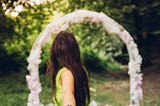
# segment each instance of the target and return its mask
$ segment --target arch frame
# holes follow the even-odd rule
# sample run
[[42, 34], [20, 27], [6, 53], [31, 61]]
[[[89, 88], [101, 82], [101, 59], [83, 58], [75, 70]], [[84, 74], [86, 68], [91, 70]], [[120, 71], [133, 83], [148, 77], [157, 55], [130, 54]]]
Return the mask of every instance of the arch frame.
[[85, 18], [89, 18], [91, 23], [97, 23], [97, 24], [101, 23], [109, 34], [114, 34], [118, 35], [125, 44], [127, 48], [129, 56], [128, 71], [129, 76], [130, 74], [130, 106], [140, 106], [140, 101], [142, 98], [142, 87], [141, 89], [142, 81], [142, 75], [141, 70], [142, 58], [139, 53], [137, 46], [132, 37], [126, 29], [125, 29], [119, 24], [111, 18], [102, 12], [100, 13], [92, 11], [86, 10], [77, 10], [64, 16], [54, 21], [47, 25], [43, 31], [39, 34], [33, 45], [28, 58], [27, 57], [28, 65], [29, 75], [26, 75], [26, 79], [30, 92], [28, 96], [28, 101], [27, 105], [30, 106], [42, 106], [44, 105], [40, 102], [39, 95], [39, 94], [42, 90], [41, 84], [39, 80], [39, 65], [41, 62], [41, 55], [42, 51], [41, 49], [49, 40], [53, 34], [54, 33], [58, 33], [67, 29], [71, 23], [81, 23], [83, 22]]

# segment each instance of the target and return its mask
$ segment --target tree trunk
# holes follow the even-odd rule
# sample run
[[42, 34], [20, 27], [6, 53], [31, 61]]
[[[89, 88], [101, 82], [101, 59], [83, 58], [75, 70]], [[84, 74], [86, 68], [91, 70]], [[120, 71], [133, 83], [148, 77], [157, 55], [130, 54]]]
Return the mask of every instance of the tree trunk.
[[137, 40], [137, 44], [141, 55], [143, 59], [142, 62], [142, 67], [143, 67], [147, 66], [151, 64], [150, 47], [150, 36], [149, 32], [150, 33], [148, 29], [147, 31], [148, 27], [149, 26], [144, 26], [146, 25], [145, 22], [150, 20], [145, 20], [148, 18], [146, 18], [141, 15], [140, 16], [140, 12], [143, 12], [139, 10], [140, 6], [139, 3], [141, 3], [136, 0], [132, 0], [132, 2], [136, 7], [136, 8], [133, 12], [134, 19], [135, 23], [135, 31], [136, 29], [135, 33]]

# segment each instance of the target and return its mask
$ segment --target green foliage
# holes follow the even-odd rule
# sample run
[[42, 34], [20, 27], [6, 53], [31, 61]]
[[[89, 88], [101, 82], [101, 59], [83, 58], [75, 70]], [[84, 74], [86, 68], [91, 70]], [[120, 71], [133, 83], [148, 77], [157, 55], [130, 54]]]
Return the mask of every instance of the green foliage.
[[[27, 64], [26, 59], [28, 56], [31, 49], [31, 47], [37, 36], [42, 30], [45, 26], [46, 24], [50, 22], [52, 17], [53, 18], [56, 14], [57, 13], [61, 13], [65, 14], [73, 11], [77, 9], [87, 9], [96, 11], [100, 12], [101, 11], [112, 17], [118, 21], [121, 22], [122, 20], [128, 12], [128, 9], [130, 6], [133, 7], [130, 3], [131, 2], [127, 1], [119, 0], [122, 2], [108, 1], [100, 0], [99, 2], [95, 1], [76, 1], [70, 0], [66, 1], [60, 0], [61, 1], [54, 0], [53, 2], [49, 2], [39, 5], [34, 5], [32, 8], [31, 6], [27, 8], [22, 12], [20, 13], [18, 17], [14, 18], [12, 16], [12, 19], [14, 27], [14, 33], [12, 33], [13, 38], [11, 39], [13, 40], [7, 39], [9, 40], [2, 40], [4, 41], [2, 44], [3, 48], [5, 48], [5, 52], [9, 55], [15, 54], [14, 56], [16, 61], [14, 62], [21, 64], [26, 67]], [[72, 24], [69, 30], [73, 32], [76, 36], [79, 42], [81, 47], [90, 47], [100, 58], [107, 59], [108, 62], [110, 62], [114, 63], [114, 57], [116, 57], [122, 54], [121, 51], [122, 45], [120, 40], [118, 39], [113, 35], [112, 37], [108, 37], [108, 34], [102, 26], [101, 24], [95, 25], [97, 24], [92, 24], [88, 23], [87, 18], [83, 24]], [[47, 58], [48, 56], [46, 51], [46, 54], [42, 54], [42, 64], [41, 66], [42, 70], [45, 70]], [[45, 52], [46, 47], [42, 50]], [[124, 23], [128, 23], [125, 20]], [[121, 5], [123, 7], [118, 7]], [[130, 8], [131, 12], [132, 8]]]
[[[47, 65], [48, 61], [50, 57], [50, 52], [51, 42], [50, 42], [45, 45], [44, 46], [42, 49], [42, 53], [41, 57], [42, 61], [41, 59], [40, 69], [40, 73], [46, 73]], [[53, 40], [53, 39], [52, 38], [52, 40]]]
[[[109, 35], [106, 31], [101, 24], [89, 23], [87, 17], [82, 24], [71, 24], [69, 28], [68, 27], [68, 31], [72, 32], [75, 36], [78, 42], [81, 49], [82, 56], [85, 64], [87, 68], [91, 71], [95, 72], [99, 72], [104, 71], [109, 69], [110, 70], [118, 69], [118, 67], [120, 64], [118, 65], [116, 61], [114, 59], [115, 57], [123, 55], [122, 54], [122, 48], [124, 44], [123, 43], [119, 38], [118, 36], [114, 35]], [[46, 64], [49, 58], [49, 51], [53, 40], [55, 35], [53, 35], [53, 37], [43, 48], [42, 59], [42, 63], [40, 64], [41, 72], [44, 73], [45, 73], [46, 68]], [[114, 68], [110, 68], [106, 65], [110, 63], [111, 64], [115, 64], [113, 67]], [[109, 66], [112, 67], [111, 65]], [[97, 65], [94, 65], [95, 64]]]
[[[3, 60], [4, 60], [3, 64], [5, 68], [7, 64], [8, 66], [9, 64], [11, 68], [16, 68], [17, 71], [20, 66], [26, 67], [27, 63], [27, 61], [26, 60], [29, 55], [29, 53], [33, 44], [33, 43], [38, 35], [40, 33], [47, 23], [49, 23], [53, 14], [50, 10], [51, 9], [50, 4], [51, 3], [45, 3], [47, 4], [40, 5], [36, 5], [33, 7], [29, 7], [19, 14], [19, 16], [15, 18], [10, 16], [7, 16], [12, 18], [9, 18], [11, 19], [7, 21], [2, 21], [6, 19], [5, 18], [9, 19], [7, 17], [4, 16], [3, 17], [1, 16], [3, 20], [1, 20], [0, 19], [0, 24], [1, 22], [4, 24], [1, 24], [3, 29], [6, 34], [5, 34], [2, 32], [0, 32], [0, 34], [3, 34], [1, 38], [0, 36], [1, 46], [2, 51], [1, 54]], [[8, 61], [8, 60], [11, 56], [11, 59], [9, 59], [14, 61], [12, 62]], [[12, 65], [12, 63], [17, 64], [16, 66], [14, 65]], [[5, 26], [7, 27], [3, 27], [3, 25]], [[3, 55], [2, 54], [2, 53], [5, 54]], [[3, 57], [4, 55], [6, 56], [4, 57]], [[7, 71], [9, 70], [8, 68]], [[13, 32], [10, 32], [11, 31]]]
[[134, 9], [135, 9], [135, 5], [129, 0], [115, 0], [117, 1], [111, 0], [112, 1], [104, 0], [72, 0], [66, 0], [68, 1], [60, 0], [54, 0], [53, 5], [56, 7], [60, 7], [55, 9], [57, 11], [62, 12], [66, 14], [67, 13], [75, 11], [73, 10], [83, 9], [95, 11], [100, 12], [102, 12], [106, 14], [114, 19], [125, 27], [130, 32], [135, 32], [134, 23], [134, 18], [131, 14]]
[[[122, 49], [124, 45], [124, 43], [120, 40], [118, 36], [114, 35], [109, 35], [106, 31], [101, 24], [89, 23], [87, 18], [83, 23], [79, 24], [71, 24], [68, 30], [72, 32], [76, 37], [82, 50], [82, 56], [84, 60], [85, 64], [86, 62], [88, 66], [87, 67], [93, 71], [93, 70], [98, 72], [103, 70], [103, 71], [108, 69], [108, 64], [117, 64], [117, 61], [116, 63], [115, 58], [123, 55], [122, 53]], [[109, 68], [110, 69], [115, 69], [113, 68]], [[96, 64], [96, 66], [93, 65]], [[119, 66], [118, 64], [117, 66]], [[99, 71], [98, 69], [99, 67]]]
[[16, 60], [20, 59], [18, 60], [22, 59], [18, 56], [20, 55], [16, 56], [16, 53], [12, 51], [8, 51], [6, 46], [4, 46], [9, 44], [9, 47], [13, 46], [12, 45], [13, 40], [14, 42], [14, 36], [13, 34], [15, 33], [14, 28], [14, 21], [10, 18], [6, 16], [5, 15], [2, 9], [2, 5], [0, 5], [0, 61], [1, 59], [0, 64], [1, 69], [0, 73], [6, 72], [6, 70], [9, 70], [13, 68], [13, 67], [17, 67], [20, 65], [16, 64], [19, 62]]
[[[2, 8], [2, 2], [0, 6], [0, 19], [1, 17], [0, 24], [0, 40], [1, 46], [0, 44], [1, 58], [5, 61], [9, 61], [4, 58], [11, 57], [14, 63], [18, 63], [23, 66], [27, 65], [26, 58], [28, 57], [31, 47], [37, 36], [40, 33], [47, 23], [49, 23], [53, 17], [60, 13], [62, 14], [66, 14], [75, 10], [80, 9], [86, 9], [95, 11], [99, 12], [103, 12], [117, 21], [121, 24], [128, 30], [132, 33], [136, 33], [135, 26], [135, 21], [133, 12], [137, 9], [138, 13], [142, 18], [146, 24], [142, 25], [145, 29], [149, 29], [153, 34], [159, 34], [159, 18], [157, 18], [159, 15], [159, 1], [135, 2], [134, 1], [126, 0], [111, 1], [101, 0], [98, 1], [94, 0], [66, 0], [68, 1], [60, 0], [52, 0], [40, 5], [29, 6], [15, 18], [10, 16], [5, 16], [4, 12]], [[76, 36], [79, 40], [80, 46], [84, 47], [85, 46], [89, 47], [101, 57], [113, 62], [116, 57], [120, 57], [122, 55], [121, 50], [123, 45], [118, 42], [121, 41], [114, 37], [116, 36], [106, 37], [107, 33], [101, 25], [90, 24], [86, 22], [80, 25], [71, 25], [71, 28], [68, 29], [78, 36]], [[3, 1], [12, 8], [13, 3]], [[47, 59], [44, 55], [42, 62], [43, 64]], [[6, 62], [6, 64], [12, 64], [12, 62]], [[111, 39], [114, 42], [110, 43]], [[152, 17], [153, 14], [156, 17]], [[147, 21], [150, 20], [150, 22]], [[18, 66], [13, 66], [16, 67]]]
[[26, 106], [27, 96], [28, 96], [27, 93], [29, 93], [28, 90], [25, 79], [25, 75], [27, 71], [24, 69], [22, 69], [18, 74], [16, 73], [11, 73], [5, 76], [1, 76], [0, 83], [0, 92], [1, 90], [0, 95], [1, 95], [0, 98], [0, 102], [1, 100], [0, 106], [19, 106], [23, 104], [23, 106]]
[[136, 1], [132, 0], [132, 1], [135, 6], [134, 10], [132, 12], [134, 13], [132, 14], [135, 18], [139, 18], [134, 20], [138, 22], [136, 24], [139, 24], [139, 26], [137, 25], [136, 28], [137, 26], [137, 31], [141, 32], [142, 31], [146, 31], [153, 34], [154, 35], [158, 35], [160, 34], [159, 31], [160, 21], [159, 23], [160, 11], [160, 2], [159, 0], [149, 1]]
[[88, 70], [94, 72], [98, 73], [104, 71], [108, 70], [107, 69], [107, 61], [101, 59], [97, 54], [98, 53], [93, 53], [95, 52], [91, 51], [91, 49], [86, 49], [88, 48], [82, 50], [83, 52], [82, 51], [82, 56], [84, 64]]

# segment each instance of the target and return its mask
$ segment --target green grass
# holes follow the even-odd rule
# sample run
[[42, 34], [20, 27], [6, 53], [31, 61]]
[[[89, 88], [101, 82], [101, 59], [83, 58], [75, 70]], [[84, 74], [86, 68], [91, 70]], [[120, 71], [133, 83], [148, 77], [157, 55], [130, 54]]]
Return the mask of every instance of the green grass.
[[[129, 81], [120, 81], [119, 79], [117, 80], [114, 79], [113, 82], [110, 78], [110, 77], [105, 76], [104, 73], [97, 75], [99, 74], [96, 74], [92, 73], [91, 76], [91, 82], [90, 87], [93, 89], [94, 88], [93, 92], [91, 89], [91, 100], [94, 100], [100, 104], [98, 105], [102, 105], [109, 104], [115, 106], [124, 106], [128, 104], [129, 104], [129, 89], [128, 85], [125, 84]], [[107, 74], [106, 72], [105, 74]]]
[[29, 92], [25, 81], [25, 73], [23, 72], [21, 73], [14, 73], [3, 76], [0, 77], [0, 106], [26, 106], [27, 96]]
[[[113, 75], [108, 74], [107, 72], [104, 72], [99, 74], [95, 73], [90, 73], [90, 77], [91, 77], [90, 81], [91, 95], [91, 100], [94, 100], [99, 103], [100, 106], [104, 106], [104, 104], [110, 104], [113, 106], [125, 106], [130, 103], [129, 102], [129, 79], [127, 78], [122, 78], [118, 74], [118, 78]], [[0, 79], [0, 106], [26, 106], [29, 91], [27, 87], [25, 79], [25, 75], [27, 74], [27, 70], [23, 70], [19, 73], [13, 73], [6, 75], [1, 76]], [[159, 101], [160, 96], [159, 89], [158, 90], [159, 86], [158, 84], [152, 85], [155, 83], [145, 82], [143, 88], [148, 91], [144, 91], [144, 98], [142, 102], [141, 101], [141, 106], [160, 106], [160, 99]], [[48, 78], [46, 78], [46, 75], [40, 75], [40, 78], [42, 86], [42, 91], [40, 94], [40, 98], [42, 103], [46, 105], [47, 104], [52, 103], [52, 94], [50, 84], [50, 82]], [[155, 90], [155, 85], [158, 86]]]

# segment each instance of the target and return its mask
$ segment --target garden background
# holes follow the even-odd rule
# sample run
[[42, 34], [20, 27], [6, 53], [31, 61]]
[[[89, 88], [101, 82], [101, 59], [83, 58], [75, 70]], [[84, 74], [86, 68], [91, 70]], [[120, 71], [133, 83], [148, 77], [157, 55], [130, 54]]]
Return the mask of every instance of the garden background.
[[[142, 71], [144, 78], [142, 87], [144, 91], [144, 95], [140, 105], [145, 106], [160, 106], [160, 78], [159, 80], [160, 74], [160, 24], [160, 1], [158, 0], [151, 1], [151, 0], [101, 0], [48, 0], [50, 1], [40, 0], [41, 3], [36, 0], [1, 0], [0, 3], [0, 106], [27, 106], [27, 98], [29, 91], [25, 79], [25, 75], [28, 74], [27, 67], [27, 57], [36, 38], [46, 25], [64, 15], [79, 9], [85, 9], [105, 13], [123, 26], [128, 30], [134, 39], [143, 58]], [[127, 50], [123, 42], [115, 35], [109, 35], [105, 30], [101, 24], [90, 23], [86, 18], [82, 24], [72, 24], [67, 30], [75, 34], [80, 46], [82, 58], [90, 76], [90, 81], [91, 99], [96, 101], [102, 106], [105, 104], [110, 104], [114, 106], [123, 106], [129, 104], [129, 77], [127, 73], [128, 67], [127, 68], [128, 58]], [[42, 60], [40, 67], [40, 80], [42, 84], [42, 91], [40, 95], [41, 101], [44, 104], [52, 103], [52, 94], [49, 79], [45, 76], [46, 68], [46, 64], [49, 57], [49, 50], [51, 42], [54, 38], [43, 47]]]

